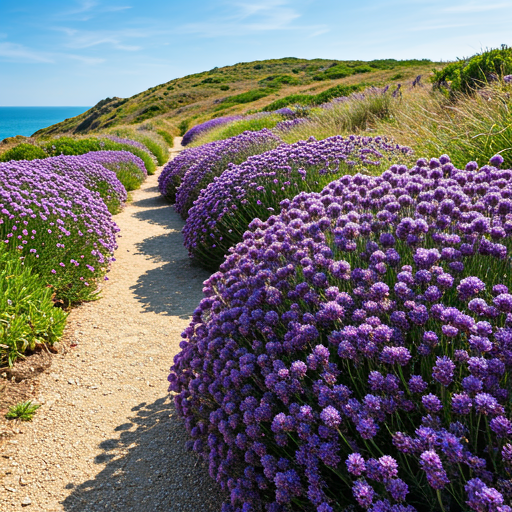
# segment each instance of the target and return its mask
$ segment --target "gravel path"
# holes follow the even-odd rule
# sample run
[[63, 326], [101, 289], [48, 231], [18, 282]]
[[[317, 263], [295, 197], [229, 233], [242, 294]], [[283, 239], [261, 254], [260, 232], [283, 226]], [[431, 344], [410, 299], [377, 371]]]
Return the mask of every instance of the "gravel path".
[[104, 510], [133, 512], [182, 511], [219, 511], [222, 497], [203, 463], [184, 448], [187, 436], [169, 398], [166, 379], [174, 355], [179, 349], [180, 335], [202, 295], [202, 282], [209, 276], [205, 271], [191, 266], [182, 243], [182, 220], [158, 193], [156, 174], [133, 194], [133, 201], [115, 218], [122, 231], [116, 258], [99, 301], [84, 305], [71, 312], [66, 337], [72, 344], [67, 352], [56, 355], [49, 371], [41, 377], [38, 401], [42, 405], [31, 424], [23, 424], [21, 433], [8, 443], [0, 455], [0, 508], [2, 512], [22, 510], [87, 512]]

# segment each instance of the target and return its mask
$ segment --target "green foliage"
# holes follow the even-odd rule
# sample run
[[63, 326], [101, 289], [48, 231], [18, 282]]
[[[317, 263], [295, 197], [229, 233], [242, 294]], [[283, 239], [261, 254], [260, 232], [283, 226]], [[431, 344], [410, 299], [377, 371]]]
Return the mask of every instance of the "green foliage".
[[171, 149], [174, 145], [174, 138], [171, 133], [162, 129], [157, 129], [156, 132], [157, 133], [164, 139]]
[[131, 128], [120, 128], [114, 129], [109, 133], [111, 133], [120, 137], [126, 138], [140, 142], [155, 156], [159, 165], [163, 165], [168, 159], [168, 146], [165, 140], [161, 137], [153, 130], [153, 126], [150, 124], [145, 124], [137, 129]]
[[28, 401], [19, 403], [14, 406], [10, 407], [8, 411], [5, 416], [8, 419], [18, 419], [22, 421], [31, 421], [36, 411], [40, 408], [40, 404], [34, 404], [30, 401]]
[[347, 96], [364, 88], [366, 84], [360, 83], [362, 84], [346, 85], [338, 85], [328, 89], [316, 95], [298, 94], [290, 95], [275, 101], [271, 103], [262, 109], [264, 111], [273, 111], [292, 105], [316, 106], [328, 102], [334, 98], [338, 97]]
[[492, 49], [473, 56], [469, 58], [461, 59], [456, 62], [450, 64], [443, 69], [436, 72], [433, 78], [434, 82], [437, 86], [441, 86], [446, 83], [449, 83], [451, 91], [456, 92], [469, 93], [488, 84], [490, 82], [505, 75], [512, 74], [512, 48], [502, 44], [501, 49]]
[[37, 274], [33, 273], [31, 269], [25, 266], [16, 252], [10, 252], [2, 245], [0, 249], [0, 364], [12, 366], [15, 360], [23, 355], [28, 350], [32, 351], [37, 347], [45, 344], [52, 345], [62, 336], [67, 315], [62, 309], [54, 307], [52, 299], [52, 289], [46, 286]]
[[179, 135], [182, 136], [188, 131], [190, 123], [190, 120], [186, 119], [182, 121], [178, 124]]
[[48, 156], [56, 156], [61, 154], [68, 155], [78, 155], [93, 151], [109, 150], [122, 151], [128, 151], [142, 159], [149, 175], [153, 175], [156, 169], [155, 163], [149, 153], [138, 147], [126, 144], [115, 142], [106, 138], [95, 138], [97, 137], [83, 138], [61, 137], [49, 141], [45, 141], [42, 145]]
[[298, 85], [302, 82], [298, 78], [288, 75], [272, 75], [260, 80], [259, 80], [258, 84], [273, 88], [278, 88], [283, 85]]
[[22, 143], [0, 155], [0, 162], [6, 162], [12, 160], [27, 160], [42, 159], [48, 157], [44, 150], [37, 146], [30, 144], [26, 143]]
[[229, 90], [231, 88], [227, 85], [222, 85], [220, 88], [220, 90], [225, 91]]
[[269, 95], [271, 91], [265, 90], [251, 90], [244, 93], [232, 96], [226, 98], [222, 103], [216, 110], [224, 109], [237, 104], [243, 104], [259, 100], [260, 99]]

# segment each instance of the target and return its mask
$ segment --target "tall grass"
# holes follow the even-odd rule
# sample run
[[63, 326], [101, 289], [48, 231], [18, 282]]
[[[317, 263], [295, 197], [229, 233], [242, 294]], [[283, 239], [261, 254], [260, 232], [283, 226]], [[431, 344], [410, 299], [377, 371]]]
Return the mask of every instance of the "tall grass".
[[131, 139], [140, 142], [145, 145], [155, 157], [157, 159], [158, 165], [162, 165], [166, 163], [169, 157], [168, 147], [169, 147], [165, 139], [150, 127], [150, 129], [143, 129], [149, 127], [143, 125], [136, 129], [129, 127], [117, 127], [108, 132], [117, 136]]
[[400, 105], [400, 109], [396, 110], [391, 121], [377, 123], [377, 131], [385, 133], [400, 143], [408, 145], [413, 148], [418, 156], [438, 156], [444, 153], [448, 154], [455, 166], [463, 166], [472, 159], [480, 165], [486, 164], [493, 155], [500, 153], [505, 161], [503, 167], [512, 167], [512, 100], [510, 96], [511, 89], [501, 84], [494, 84], [481, 89], [478, 93], [470, 95], [459, 93], [454, 94], [452, 99], [448, 99], [440, 92], [426, 88], [405, 93]]
[[[283, 140], [288, 143], [304, 140], [312, 136], [319, 140], [332, 136], [359, 133], [375, 128], [378, 121], [387, 120], [392, 118], [396, 110], [400, 108], [400, 99], [392, 97], [392, 93], [377, 91], [363, 94], [357, 94], [339, 102], [334, 102], [322, 109], [313, 109], [310, 114], [309, 122], [299, 124], [282, 135]], [[382, 135], [388, 135], [384, 130]]]

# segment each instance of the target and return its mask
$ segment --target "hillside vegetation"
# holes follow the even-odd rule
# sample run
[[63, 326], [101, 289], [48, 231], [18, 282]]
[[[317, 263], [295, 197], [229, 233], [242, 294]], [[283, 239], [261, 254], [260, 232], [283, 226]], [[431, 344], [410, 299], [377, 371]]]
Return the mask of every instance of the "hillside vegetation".
[[[377, 86], [409, 79], [441, 67], [428, 60], [413, 60], [399, 61], [392, 59], [368, 61], [341, 61], [326, 59], [312, 59], [285, 58], [244, 63], [222, 67], [172, 80], [144, 91], [129, 98], [106, 98], [84, 113], [80, 115], [36, 132], [35, 137], [46, 137], [64, 134], [82, 135], [124, 125], [140, 125], [146, 128], [150, 127], [161, 135], [183, 133], [191, 126], [210, 118], [235, 113], [259, 110], [278, 101], [283, 106], [292, 103], [309, 104], [308, 98], [338, 86], [346, 86], [348, 94], [361, 87], [369, 85]], [[325, 95], [324, 101], [343, 94], [345, 88], [341, 87]]]

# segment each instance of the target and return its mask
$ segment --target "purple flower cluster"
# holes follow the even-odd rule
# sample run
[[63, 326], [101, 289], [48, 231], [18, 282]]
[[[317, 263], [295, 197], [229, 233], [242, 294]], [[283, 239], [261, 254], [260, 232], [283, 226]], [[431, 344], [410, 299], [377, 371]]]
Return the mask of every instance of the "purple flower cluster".
[[411, 153], [409, 148], [397, 146], [380, 137], [375, 138], [354, 136], [346, 137], [337, 136], [318, 141], [312, 138], [289, 145], [282, 145], [271, 151], [251, 157], [239, 165], [229, 166], [220, 177], [210, 183], [201, 193], [191, 209], [183, 231], [185, 244], [191, 257], [207, 268], [216, 269], [229, 249], [241, 240], [244, 232], [251, 221], [256, 218], [264, 220], [279, 208], [279, 202], [286, 198], [291, 198], [301, 191], [318, 191], [333, 178], [362, 168], [374, 171], [382, 167], [387, 168], [390, 163]]
[[243, 119], [243, 116], [239, 115], [233, 116], [227, 116], [215, 118], [211, 119], [200, 124], [196, 125], [187, 131], [184, 135], [181, 144], [183, 146], [187, 146], [192, 142], [198, 137], [204, 133], [213, 129], [219, 126], [224, 125], [237, 120]]
[[[100, 195], [88, 189], [83, 183], [89, 184], [99, 177], [104, 177], [112, 173], [97, 164], [82, 164], [78, 158], [65, 156], [38, 161], [13, 161], [0, 164], [0, 240], [12, 250], [17, 251], [56, 292], [58, 297], [68, 303], [88, 299], [93, 295], [95, 282], [102, 277], [107, 268], [116, 247], [116, 235], [119, 230]], [[109, 184], [114, 183], [111, 175], [105, 182]]]
[[224, 511], [266, 510], [283, 512], [289, 510], [341, 511], [354, 504], [372, 512], [455, 510], [510, 512], [512, 497], [512, 412], [510, 372], [512, 368], [512, 300], [510, 275], [512, 240], [512, 171], [470, 163], [461, 171], [444, 155], [438, 159], [420, 160], [411, 168], [395, 165], [378, 177], [364, 175], [344, 176], [317, 193], [301, 193], [292, 200], [281, 201], [282, 212], [263, 221], [256, 218], [217, 272], [205, 283], [204, 296], [182, 341], [169, 377], [178, 413], [184, 418], [195, 451], [209, 463], [210, 474], [232, 496]]
[[273, 128], [274, 133], [278, 135], [286, 133], [301, 125], [307, 124], [310, 121], [306, 118], [302, 117], [298, 117], [294, 118], [281, 121]]
[[39, 160], [33, 160], [29, 162], [23, 161], [19, 161], [19, 166], [24, 166], [31, 169], [31, 172], [42, 173], [48, 172], [67, 177], [76, 183], [80, 184], [101, 198], [105, 203], [112, 214], [118, 213], [122, 205], [127, 200], [127, 193], [125, 188], [119, 180], [114, 172], [108, 169], [96, 161], [93, 151], [82, 155], [72, 156], [63, 155]]
[[[217, 177], [232, 165], [245, 161], [249, 156], [263, 153], [276, 147], [283, 142], [267, 128], [259, 131], [247, 131], [234, 137], [205, 144], [196, 148], [187, 149], [178, 157], [170, 162], [163, 170], [159, 178], [160, 189], [165, 197], [172, 198], [175, 189], [175, 209], [183, 218], [187, 218], [190, 209], [202, 190]], [[175, 186], [179, 181], [179, 187]]]
[[114, 172], [119, 180], [125, 187], [127, 191], [133, 190], [140, 187], [147, 177], [147, 171], [143, 161], [137, 156], [127, 151], [94, 151], [86, 154], [88, 161], [97, 163]]

